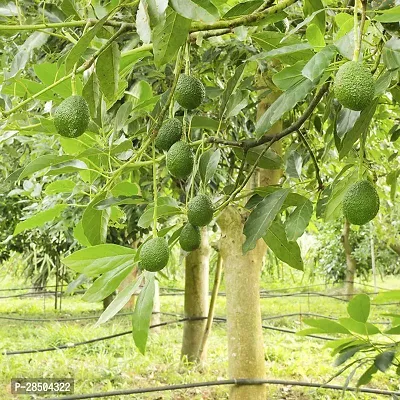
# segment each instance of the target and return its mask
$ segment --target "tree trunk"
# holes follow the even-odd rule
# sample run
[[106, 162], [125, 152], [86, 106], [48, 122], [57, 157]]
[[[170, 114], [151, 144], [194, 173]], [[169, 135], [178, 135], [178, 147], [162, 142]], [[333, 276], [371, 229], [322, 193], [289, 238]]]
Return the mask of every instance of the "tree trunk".
[[[207, 317], [208, 307], [209, 275], [209, 263], [210, 251], [207, 228], [201, 228], [201, 244], [199, 249], [188, 254], [185, 261], [185, 288], [184, 307], [185, 317], [190, 318], [203, 317]], [[182, 358], [190, 362], [197, 362], [199, 359], [199, 353], [206, 324], [206, 320], [201, 320], [197, 321], [186, 321], [184, 325], [182, 347], [181, 354]]]
[[[260, 272], [264, 255], [267, 247], [263, 241], [259, 240], [255, 249], [243, 255], [242, 248], [244, 241], [242, 217], [234, 207], [229, 206], [221, 214], [218, 220], [221, 230], [221, 255], [224, 261], [226, 292], [228, 350], [229, 374], [230, 378], [264, 379], [266, 374], [263, 343], [263, 336], [259, 295], [260, 283]], [[230, 395], [230, 400], [266, 400], [266, 387], [262, 385], [247, 386], [233, 386]]]
[[348, 300], [352, 297], [354, 293], [354, 281], [356, 270], [356, 261], [352, 255], [352, 250], [350, 242], [350, 224], [346, 218], [344, 225], [342, 236], [342, 240], [345, 253], [346, 257], [346, 262], [347, 267], [346, 269], [345, 286], [345, 290]]

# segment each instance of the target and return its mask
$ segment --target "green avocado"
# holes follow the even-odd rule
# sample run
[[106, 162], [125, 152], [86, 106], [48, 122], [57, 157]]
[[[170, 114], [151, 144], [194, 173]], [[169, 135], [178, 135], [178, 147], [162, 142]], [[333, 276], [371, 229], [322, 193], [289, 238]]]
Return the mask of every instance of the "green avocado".
[[201, 243], [201, 236], [200, 229], [196, 226], [191, 225], [193, 224], [187, 223], [183, 228], [180, 234], [180, 236], [179, 241], [182, 249], [188, 252], [194, 251], [195, 250], [199, 248]]
[[188, 206], [188, 210], [187, 212], [189, 223], [195, 226], [206, 226], [211, 222], [213, 218], [214, 210], [213, 205], [211, 200], [206, 194], [201, 194], [196, 196], [189, 202]]
[[167, 160], [166, 162], [169, 173], [173, 176], [180, 179], [184, 179], [188, 177], [191, 173], [193, 169], [194, 161], [194, 156], [190, 146], [186, 142], [178, 141], [172, 145], [167, 154]]
[[167, 265], [169, 258], [169, 250], [167, 241], [162, 237], [157, 237], [151, 239], [144, 243], [141, 249], [140, 256], [140, 265], [142, 269], [152, 272], [156, 272], [161, 270]]
[[378, 194], [373, 184], [367, 180], [361, 180], [350, 186], [344, 197], [343, 204], [343, 213], [349, 222], [355, 225], [363, 225], [375, 218], [379, 210], [380, 202]]
[[156, 147], [160, 150], [168, 151], [172, 145], [181, 139], [183, 132], [183, 127], [181, 122], [178, 118], [173, 118], [165, 122], [160, 129], [157, 135], [155, 143]]
[[360, 111], [366, 108], [373, 101], [375, 90], [375, 84], [371, 73], [365, 65], [354, 61], [350, 61], [342, 65], [339, 69], [335, 77], [333, 86], [334, 94], [343, 107], [356, 111]]
[[87, 129], [90, 119], [90, 114], [88, 105], [86, 101], [83, 97], [77, 95], [73, 95], [64, 100], [58, 107], [54, 116], [54, 123], [58, 133], [63, 136], [69, 138], [76, 138], [82, 135]]
[[175, 92], [175, 99], [183, 108], [188, 110], [192, 110], [200, 106], [204, 100], [205, 96], [205, 90], [204, 86], [200, 80], [191, 76], [185, 74], [181, 74], [178, 79], [178, 80]]

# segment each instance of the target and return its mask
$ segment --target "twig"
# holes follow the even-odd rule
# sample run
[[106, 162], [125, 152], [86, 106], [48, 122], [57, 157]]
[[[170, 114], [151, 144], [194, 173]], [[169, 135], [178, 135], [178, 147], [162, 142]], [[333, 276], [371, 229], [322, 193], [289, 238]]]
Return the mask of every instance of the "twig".
[[222, 139], [215, 137], [209, 137], [207, 140], [208, 143], [213, 143], [220, 144], [232, 147], [246, 148], [248, 149], [256, 147], [271, 141], [278, 141], [284, 137], [298, 130], [310, 116], [321, 100], [324, 95], [328, 90], [329, 86], [329, 81], [323, 85], [302, 115], [290, 126], [279, 133], [275, 135], [267, 134], [258, 139], [248, 139], [237, 141], [230, 141]]
[[307, 149], [310, 155], [314, 165], [315, 169], [316, 177], [318, 184], [318, 190], [321, 191], [324, 189], [324, 185], [321, 178], [320, 173], [320, 169], [314, 153], [305, 137], [301, 132], [299, 129], [298, 131], [297, 131], [301, 140]]

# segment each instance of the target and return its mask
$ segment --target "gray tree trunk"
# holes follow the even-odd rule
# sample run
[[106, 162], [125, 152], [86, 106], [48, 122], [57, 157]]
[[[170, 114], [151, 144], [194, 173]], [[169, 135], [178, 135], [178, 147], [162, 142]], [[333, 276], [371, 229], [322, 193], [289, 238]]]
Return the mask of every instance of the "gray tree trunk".
[[[208, 309], [209, 275], [209, 264], [210, 250], [207, 227], [201, 229], [202, 242], [199, 249], [188, 254], [185, 261], [185, 286], [184, 307], [185, 317], [190, 318], [203, 317], [207, 317]], [[182, 359], [192, 362], [199, 362], [199, 353], [206, 324], [206, 320], [192, 321], [189, 320], [184, 323], [182, 346], [181, 353]]]
[[[266, 374], [264, 354], [261, 314], [259, 294], [260, 284], [260, 272], [264, 255], [267, 247], [263, 241], [259, 240], [255, 249], [243, 255], [242, 248], [244, 241], [242, 215], [233, 207], [229, 206], [221, 214], [218, 220], [221, 230], [221, 244], [220, 249], [224, 265], [226, 289], [226, 295], [228, 350], [229, 374], [230, 378], [264, 379]], [[262, 385], [246, 386], [232, 386], [230, 396], [230, 400], [266, 400], [266, 387]]]

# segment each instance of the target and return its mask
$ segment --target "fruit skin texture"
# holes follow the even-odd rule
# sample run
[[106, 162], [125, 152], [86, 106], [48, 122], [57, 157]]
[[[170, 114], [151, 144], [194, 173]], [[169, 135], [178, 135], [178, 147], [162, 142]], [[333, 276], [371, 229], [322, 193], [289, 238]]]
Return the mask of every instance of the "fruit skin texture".
[[188, 207], [188, 212], [187, 212], [189, 223], [195, 226], [205, 226], [209, 224], [212, 220], [214, 211], [211, 199], [205, 194], [201, 194], [196, 196], [189, 202]]
[[355, 225], [363, 225], [372, 220], [378, 214], [380, 202], [378, 194], [373, 184], [367, 180], [361, 180], [350, 186], [344, 197], [343, 204], [343, 213], [349, 222]]
[[183, 132], [183, 127], [181, 122], [179, 119], [173, 118], [165, 122], [160, 129], [156, 138], [155, 145], [160, 150], [168, 151], [172, 145], [181, 139]]
[[159, 271], [164, 268], [167, 264], [169, 259], [169, 250], [167, 241], [161, 237], [157, 237], [151, 239], [142, 245], [140, 256], [140, 262], [141, 268], [151, 272], [155, 272]]
[[199, 248], [201, 243], [201, 236], [200, 229], [196, 226], [191, 225], [193, 224], [187, 223], [183, 228], [180, 235], [179, 242], [181, 246], [182, 249], [188, 252], [194, 251], [195, 250]]
[[374, 96], [375, 86], [372, 75], [366, 66], [360, 63], [354, 61], [350, 61], [341, 66], [338, 71], [335, 78], [333, 87], [335, 95], [339, 102], [345, 107], [356, 111], [360, 111], [367, 107], [372, 101]]
[[193, 169], [194, 159], [193, 153], [190, 147], [186, 142], [179, 141], [172, 145], [167, 154], [167, 169], [171, 175], [177, 178], [184, 179], [188, 177], [191, 173]]
[[178, 79], [178, 80], [175, 92], [175, 98], [178, 103], [184, 108], [188, 110], [192, 110], [198, 107], [203, 102], [205, 95], [205, 90], [204, 86], [201, 81], [196, 78], [189, 76], [190, 75], [181, 74]]
[[54, 122], [58, 133], [64, 137], [73, 138], [81, 136], [86, 130], [88, 126], [90, 118], [90, 114], [88, 105], [86, 101], [83, 97], [77, 95], [73, 95], [64, 100], [57, 109], [54, 116]]

